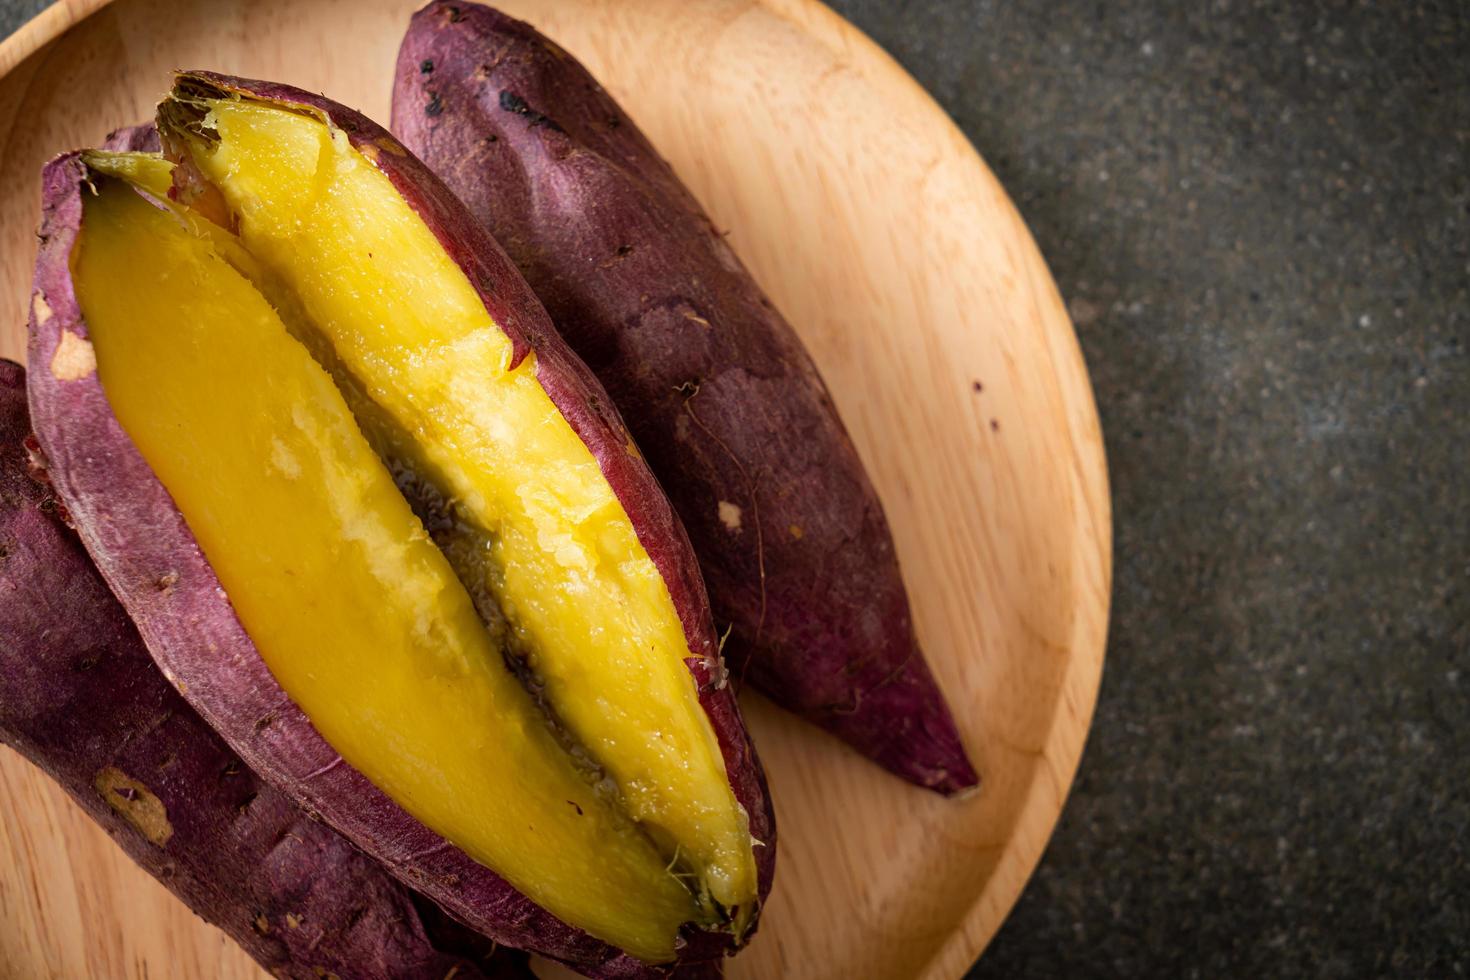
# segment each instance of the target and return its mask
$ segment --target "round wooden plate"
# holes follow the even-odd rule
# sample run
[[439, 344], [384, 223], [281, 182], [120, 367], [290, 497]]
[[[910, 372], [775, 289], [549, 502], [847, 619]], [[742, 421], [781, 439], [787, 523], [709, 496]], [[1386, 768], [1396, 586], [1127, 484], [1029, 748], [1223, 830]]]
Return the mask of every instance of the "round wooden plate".
[[[532, 21], [584, 61], [632, 113], [711, 212], [812, 350], [886, 504], [927, 654], [948, 695], [985, 783], [978, 796], [956, 803], [907, 786], [753, 695], [743, 702], [771, 778], [781, 829], [777, 885], [754, 943], [727, 971], [735, 978], [959, 977], [1000, 925], [1037, 862], [1062, 807], [1089, 725], [1102, 665], [1110, 584], [1110, 509], [1099, 423], [1075, 335], [1042, 258], [1005, 192], [951, 121], [899, 66], [850, 25], [813, 0], [507, 0], [501, 6]], [[22, 357], [41, 161], [64, 149], [96, 143], [110, 128], [146, 118], [177, 67], [206, 67], [318, 89], [385, 121], [396, 46], [415, 0], [117, 0], [63, 0], [0, 46], [0, 300], [8, 311], [0, 353]], [[9, 750], [0, 752], [0, 976], [257, 978], [247, 957], [138, 870], [45, 779]]]

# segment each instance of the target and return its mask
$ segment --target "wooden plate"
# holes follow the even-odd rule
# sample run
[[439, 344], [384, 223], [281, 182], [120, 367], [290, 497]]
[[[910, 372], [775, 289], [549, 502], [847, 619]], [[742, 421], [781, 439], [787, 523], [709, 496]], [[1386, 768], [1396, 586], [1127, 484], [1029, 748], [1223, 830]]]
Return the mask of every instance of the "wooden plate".
[[[728, 970], [734, 978], [954, 977], [963, 974], [999, 926], [1039, 858], [1070, 786], [1092, 713], [1103, 657], [1110, 579], [1110, 510], [1100, 430], [1083, 361], [1052, 278], [1012, 203], [960, 132], [907, 74], [864, 36], [814, 0], [509, 0], [501, 5], [537, 24], [584, 61], [631, 111], [709, 209], [812, 350], [877, 484], [891, 520], [922, 638], [986, 782], [978, 797], [955, 803], [906, 786], [754, 696], [744, 702], [771, 778], [781, 828], [778, 882], [755, 943]], [[64, 0], [0, 46], [0, 299], [6, 311], [0, 354], [22, 357], [41, 161], [61, 150], [99, 141], [110, 128], [147, 117], [175, 67], [206, 67], [318, 89], [385, 121], [396, 46], [415, 0], [203, 0]], [[253, 963], [136, 868], [49, 783], [9, 750], [0, 752], [0, 976], [256, 978]]]

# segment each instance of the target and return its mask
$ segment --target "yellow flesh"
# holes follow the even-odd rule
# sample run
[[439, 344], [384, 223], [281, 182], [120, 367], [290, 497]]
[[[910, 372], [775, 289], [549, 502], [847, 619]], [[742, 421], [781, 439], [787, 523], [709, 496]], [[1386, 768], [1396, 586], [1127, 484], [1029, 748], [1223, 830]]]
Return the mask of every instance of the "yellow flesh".
[[121, 178], [145, 190], [160, 200], [166, 200], [172, 183], [173, 165], [158, 154], [130, 152], [88, 151], [84, 153], [85, 161], [90, 169]]
[[412, 434], [412, 464], [451, 500], [489, 560], [456, 566], [473, 591], [488, 590], [509, 621], [518, 649], [537, 675], [560, 721], [616, 783], [627, 809], [723, 907], [751, 906], [757, 889], [753, 852], [745, 818], [728, 784], [717, 741], [684, 661], [692, 654], [666, 587], [597, 464], [537, 381], [534, 354], [510, 370], [511, 342], [494, 324], [467, 278], [377, 167], [319, 119], [257, 102], [213, 101], [207, 123], [220, 134], [217, 145], [190, 144], [193, 161], [236, 213], [244, 246], [293, 295], [331, 356], [398, 432]]
[[647, 960], [669, 960], [678, 923], [699, 917], [692, 896], [667, 870], [667, 861], [577, 770], [495, 648], [443, 554], [431, 542], [358, 428], [332, 379], [286, 331], [273, 308], [215, 247], [219, 232], [194, 216], [160, 209], [118, 181], [98, 178], [99, 196], [88, 195], [81, 243], [73, 258], [78, 295], [97, 354], [100, 377], [116, 416], [179, 506], [266, 662], [283, 687], [345, 759], [417, 818], [567, 922]]

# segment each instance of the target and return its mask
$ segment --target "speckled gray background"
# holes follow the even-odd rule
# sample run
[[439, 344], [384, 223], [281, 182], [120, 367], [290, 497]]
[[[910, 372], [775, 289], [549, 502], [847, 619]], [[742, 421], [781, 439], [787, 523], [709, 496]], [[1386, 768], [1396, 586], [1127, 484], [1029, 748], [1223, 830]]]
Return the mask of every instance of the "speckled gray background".
[[[1097, 389], [1113, 480], [1117, 556], [1112, 635], [1095, 725], [1070, 802], [1036, 877], [972, 977], [1450, 977], [1470, 973], [1470, 363], [1470, 3], [1163, 3], [839, 0], [833, 4], [904, 63], [963, 127], [1014, 196], [1067, 296]], [[0, 34], [43, 5], [35, 0], [0, 0]]]

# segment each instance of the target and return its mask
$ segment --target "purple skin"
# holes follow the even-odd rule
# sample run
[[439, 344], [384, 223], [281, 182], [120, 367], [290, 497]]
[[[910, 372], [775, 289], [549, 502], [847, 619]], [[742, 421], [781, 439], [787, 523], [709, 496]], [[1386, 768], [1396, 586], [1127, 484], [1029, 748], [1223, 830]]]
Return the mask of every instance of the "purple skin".
[[109, 134], [103, 144], [102, 149], [124, 152], [139, 152], [156, 153], [161, 152], [161, 143], [157, 129], [151, 122], [138, 125], [120, 128]]
[[807, 352], [695, 200], [631, 120], [579, 63], [528, 25], [478, 4], [435, 2], [415, 14], [399, 53], [393, 100], [393, 131], [441, 177], [508, 252], [541, 299], [564, 338], [598, 376], [626, 417], [696, 546], [718, 622], [734, 626], [725, 650], [733, 671], [783, 706], [823, 727], [897, 775], [943, 794], [958, 793], [979, 783], [944, 700], [920, 651], [887, 522], [857, 453]]
[[31, 475], [23, 368], [0, 359], [0, 738], [48, 774], [144, 868], [205, 919], [224, 930], [273, 976], [316, 980], [325, 973], [354, 978], [441, 980], [452, 973], [467, 980], [531, 978], [524, 955], [510, 949], [477, 950], [484, 940], [443, 919], [338, 834], [305, 814], [243, 764], [159, 673], [125, 612], [96, 572], [50, 490]]
[[[43, 216], [30, 315], [30, 398], [33, 421], [55, 485], [98, 568], [124, 604], [164, 673], [245, 762], [464, 924], [500, 943], [537, 952], [594, 978], [665, 977], [676, 964], [649, 965], [563, 922], [409, 815], [337, 755], [280, 687], [250, 640], [179, 511], [114, 417], [97, 375], [92, 349], [70, 277], [70, 257], [79, 232], [87, 170], [77, 154], [49, 162], [43, 173]], [[514, 266], [441, 182], [378, 125], [328, 100], [287, 86], [191, 71], [175, 78], [181, 87], [319, 110], [385, 173], [475, 285], [495, 321], [512, 340], [518, 357], [536, 350], [539, 381], [600, 464], [666, 583], [697, 660], [690, 665], [721, 746], [733, 791], [751, 819], [762, 899], [769, 889], [775, 854], [774, 819], [765, 780], [724, 673], [699, 572], [683, 530], [605, 393], [560, 339]], [[676, 945], [681, 963], [719, 959], [733, 944], [730, 935], [685, 928]]]

